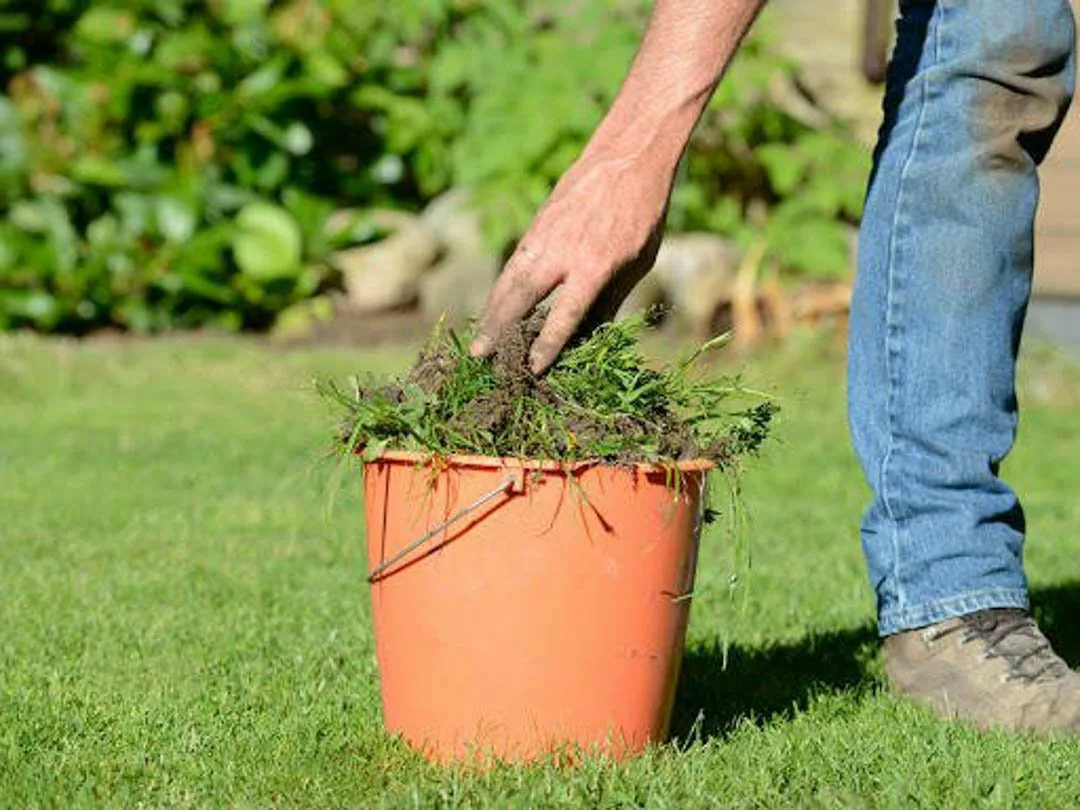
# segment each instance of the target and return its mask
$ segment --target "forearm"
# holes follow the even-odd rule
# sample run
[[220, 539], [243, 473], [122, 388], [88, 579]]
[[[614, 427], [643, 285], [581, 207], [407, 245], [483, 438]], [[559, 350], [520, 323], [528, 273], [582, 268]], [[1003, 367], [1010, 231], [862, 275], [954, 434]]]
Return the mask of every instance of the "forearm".
[[530, 368], [538, 374], [550, 365], [587, 315], [606, 318], [615, 312], [635, 282], [651, 267], [658, 249], [675, 171], [696, 123], [742, 39], [765, 0], [656, 0], [646, 35], [618, 96], [578, 161], [562, 177], [515, 250], [487, 301], [471, 350], [474, 355], [490, 355], [507, 326], [519, 319], [558, 286], [562, 290], [530, 351]]
[[602, 159], [630, 159], [646, 161], [650, 165], [673, 172], [688, 142], [694, 127], [734, 54], [765, 0], [657, 0], [641, 47], [617, 97], [586, 149], [586, 155]]

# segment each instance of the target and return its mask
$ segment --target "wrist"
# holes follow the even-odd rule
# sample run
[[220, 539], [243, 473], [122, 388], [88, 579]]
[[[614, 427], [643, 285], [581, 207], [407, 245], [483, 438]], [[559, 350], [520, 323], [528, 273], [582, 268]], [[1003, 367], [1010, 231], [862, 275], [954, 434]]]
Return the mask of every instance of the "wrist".
[[663, 97], [635, 93], [631, 87], [625, 87], [599, 126], [583, 152], [582, 158], [586, 160], [628, 160], [652, 171], [674, 174], [708, 98], [708, 92]]

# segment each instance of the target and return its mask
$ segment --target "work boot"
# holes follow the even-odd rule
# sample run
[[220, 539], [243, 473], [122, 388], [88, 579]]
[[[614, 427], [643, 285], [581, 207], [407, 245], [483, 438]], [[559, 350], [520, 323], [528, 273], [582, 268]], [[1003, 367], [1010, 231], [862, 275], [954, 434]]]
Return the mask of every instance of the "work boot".
[[940, 716], [970, 721], [981, 727], [1002, 727], [1015, 730], [1080, 734], [1080, 678], [1056, 653], [1025, 610], [1011, 609], [984, 609], [968, 615], [887, 637], [884, 643], [887, 675], [894, 689], [935, 710]]

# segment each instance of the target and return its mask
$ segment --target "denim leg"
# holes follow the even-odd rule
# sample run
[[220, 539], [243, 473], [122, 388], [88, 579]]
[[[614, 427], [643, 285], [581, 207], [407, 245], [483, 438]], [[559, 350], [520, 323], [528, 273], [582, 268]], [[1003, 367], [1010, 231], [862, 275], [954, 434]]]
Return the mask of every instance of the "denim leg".
[[888, 74], [884, 118], [867, 197], [850, 325], [849, 414], [854, 444], [873, 494], [861, 531], [883, 635], [919, 627], [986, 607], [1026, 607], [1027, 594], [1022, 562], [1024, 518], [1016, 493], [998, 477], [999, 465], [1013, 444], [1017, 423], [1014, 369], [1032, 276], [1033, 224], [1038, 195], [1036, 167], [1046, 153], [1071, 100], [1074, 77], [1074, 23], [1068, 0], [901, 0], [897, 47]]

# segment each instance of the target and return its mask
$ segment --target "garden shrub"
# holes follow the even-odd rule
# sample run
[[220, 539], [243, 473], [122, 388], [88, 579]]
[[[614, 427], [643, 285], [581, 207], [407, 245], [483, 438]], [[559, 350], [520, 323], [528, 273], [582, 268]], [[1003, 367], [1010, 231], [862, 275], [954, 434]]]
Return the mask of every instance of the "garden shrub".
[[[338, 283], [326, 260], [333, 249], [380, 236], [361, 216], [330, 235], [325, 220], [337, 206], [417, 208], [452, 185], [473, 190], [493, 246], [502, 247], [519, 234], [555, 179], [571, 163], [608, 104], [632, 56], [647, 8], [641, 0], [563, 3], [558, 0], [397, 0], [393, 3], [346, 0], [9, 0], [0, 12], [0, 204], [8, 213], [0, 228], [0, 327], [79, 332], [110, 326], [144, 332], [179, 327], [265, 328], [286, 309]], [[864, 156], [839, 130], [823, 132], [807, 127], [772, 101], [769, 84], [792, 70], [760, 37], [750, 42], [709, 111], [686, 163], [671, 215], [674, 227], [711, 229], [741, 240], [767, 233], [778, 262], [794, 271], [831, 275], [846, 268], [841, 222], [858, 217]]]

